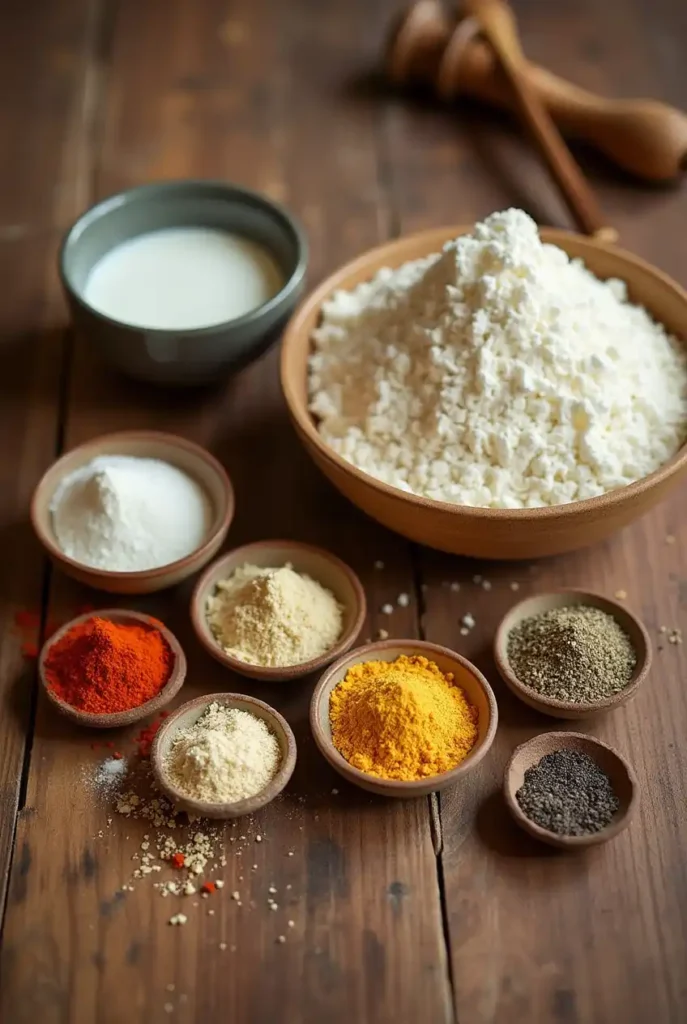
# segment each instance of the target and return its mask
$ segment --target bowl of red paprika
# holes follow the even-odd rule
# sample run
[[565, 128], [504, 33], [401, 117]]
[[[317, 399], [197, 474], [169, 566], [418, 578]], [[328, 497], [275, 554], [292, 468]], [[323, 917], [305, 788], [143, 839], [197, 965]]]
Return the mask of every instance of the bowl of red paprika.
[[61, 627], [44, 645], [39, 658], [39, 677], [49, 700], [64, 715], [78, 724], [94, 728], [114, 728], [126, 726], [159, 711], [173, 699], [183, 685], [186, 674], [186, 657], [176, 637], [160, 622], [143, 613], [120, 609], [107, 609], [80, 615]]

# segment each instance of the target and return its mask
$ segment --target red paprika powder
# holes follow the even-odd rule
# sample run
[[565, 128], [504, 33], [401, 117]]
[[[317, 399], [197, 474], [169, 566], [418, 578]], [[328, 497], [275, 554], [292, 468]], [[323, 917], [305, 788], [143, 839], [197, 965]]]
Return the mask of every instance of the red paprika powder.
[[45, 677], [49, 687], [57, 697], [76, 708], [88, 713], [109, 714], [124, 711], [141, 705], [156, 696], [169, 679], [173, 666], [173, 654], [159, 630], [140, 624], [115, 623], [96, 616], [73, 627], [50, 648], [44, 664]]

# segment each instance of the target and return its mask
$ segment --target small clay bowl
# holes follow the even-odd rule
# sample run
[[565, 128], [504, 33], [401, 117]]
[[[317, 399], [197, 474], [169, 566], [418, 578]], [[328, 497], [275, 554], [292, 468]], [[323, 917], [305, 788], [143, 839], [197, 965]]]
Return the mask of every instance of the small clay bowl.
[[[280, 681], [296, 679], [321, 669], [350, 649], [359, 634], [366, 616], [366, 600], [362, 584], [351, 568], [334, 555], [320, 548], [291, 540], [273, 540], [253, 543], [237, 548], [221, 557], [210, 566], [198, 581], [191, 600], [191, 615], [194, 628], [201, 643], [216, 660], [234, 671], [250, 678], [267, 681]], [[217, 583], [231, 576], [234, 571], [247, 563], [262, 567], [282, 567], [287, 563], [291, 564], [295, 571], [306, 574], [332, 592], [343, 608], [343, 626], [340, 638], [329, 650], [319, 657], [296, 665], [271, 667], [250, 664], [229, 655], [219, 646], [208, 625], [205, 610], [208, 598], [214, 593]]]
[[[36, 487], [31, 504], [31, 520], [36, 535], [50, 557], [66, 574], [94, 588], [118, 594], [139, 594], [155, 592], [177, 584], [202, 568], [216, 553], [224, 541], [234, 514], [234, 491], [228, 476], [219, 462], [201, 446], [176, 435], [150, 431], [127, 431], [102, 436], [71, 450], [51, 465]], [[203, 543], [186, 557], [157, 568], [133, 572], [107, 571], [85, 565], [66, 556], [59, 547], [53, 531], [50, 505], [56, 489], [64, 477], [101, 455], [119, 455], [158, 459], [170, 463], [194, 478], [203, 488], [211, 504], [212, 519]]]
[[[39, 657], [39, 678], [49, 700], [63, 715], [80, 725], [92, 728], [108, 729], [127, 726], [158, 712], [174, 698], [184, 684], [187, 668], [186, 657], [179, 642], [171, 631], [149, 616], [132, 610], [114, 609], [106, 609], [89, 612], [76, 617], [56, 631], [45, 643]], [[172, 652], [174, 660], [171, 674], [166, 684], [155, 697], [141, 705], [125, 711], [108, 714], [96, 714], [84, 712], [61, 700], [48, 685], [45, 674], [45, 662], [51, 647], [75, 626], [87, 621], [95, 616], [119, 624], [141, 624], [160, 632]]]
[[[556, 848], [568, 850], [578, 850], [601, 844], [615, 837], [627, 827], [639, 804], [639, 787], [633, 768], [619, 752], [603, 742], [585, 734], [572, 732], [549, 732], [534, 737], [515, 749], [506, 767], [504, 779], [504, 796], [509, 810], [518, 825], [535, 838]], [[516, 794], [523, 784], [526, 770], [538, 764], [545, 755], [563, 749], [580, 751], [590, 756], [607, 775], [620, 802], [620, 807], [608, 826], [596, 833], [582, 836], [564, 836], [540, 827], [528, 818], [517, 803]]]
[[[409, 639], [377, 642], [365, 645], [342, 657], [323, 674], [315, 688], [310, 705], [310, 724], [316, 744], [327, 761], [343, 778], [365, 790], [387, 797], [406, 798], [425, 796], [459, 782], [476, 767], [491, 747], [497, 729], [498, 711], [495, 696], [487, 680], [473, 664], [460, 655], [440, 645]], [[443, 673], [453, 672], [456, 682], [464, 691], [470, 703], [479, 710], [478, 737], [470, 754], [456, 767], [442, 774], [413, 781], [388, 780], [369, 775], [353, 766], [339, 753], [332, 740], [329, 712], [330, 694], [353, 665], [374, 660], [392, 661], [401, 655], [421, 655], [436, 663]]]
[[[625, 704], [633, 697], [648, 674], [651, 664], [651, 643], [644, 625], [622, 604], [595, 593], [578, 590], [560, 590], [527, 598], [514, 605], [501, 621], [495, 636], [494, 653], [498, 669], [505, 683], [514, 694], [525, 703], [541, 713], [561, 719], [580, 720], [604, 713]], [[614, 696], [593, 702], [574, 702], [545, 697], [519, 680], [510, 665], [507, 653], [510, 631], [523, 620], [550, 610], [571, 605], [584, 605], [598, 608], [615, 618], [622, 630], [628, 635], [636, 654], [636, 664], [626, 687]]]
[[[207, 818], [220, 819], [235, 818], [252, 813], [271, 802], [286, 786], [294, 770], [297, 755], [295, 737], [286, 720], [271, 706], [251, 696], [232, 693], [206, 695], [192, 700], [178, 708], [164, 723], [156, 735], [151, 750], [151, 763], [156, 781], [161, 789], [180, 807], [192, 814]], [[178, 731], [194, 724], [211, 703], [218, 703], [249, 712], [264, 721], [275, 736], [280, 746], [282, 760], [276, 775], [263, 790], [251, 797], [232, 803], [208, 803], [188, 797], [171, 783], [165, 770], [165, 762], [172, 743]]]

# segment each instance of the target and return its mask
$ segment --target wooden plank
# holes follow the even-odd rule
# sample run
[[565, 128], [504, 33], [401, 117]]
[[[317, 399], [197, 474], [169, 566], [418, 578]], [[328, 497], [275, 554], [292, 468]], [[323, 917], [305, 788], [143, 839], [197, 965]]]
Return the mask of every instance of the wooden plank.
[[[144, 834], [153, 830], [144, 822], [116, 818], [82, 781], [84, 766], [99, 761], [85, 736], [40, 706], [27, 798], [32, 814], [21, 822], [4, 937], [2, 1009], [11, 1021], [157, 1021], [172, 1019], [209, 1022], [225, 1012], [234, 1020], [342, 1021], [450, 1020], [452, 1016], [438, 883], [427, 802], [385, 803], [345, 788], [314, 750], [306, 716], [312, 680], [283, 687], [258, 686], [227, 673], [200, 651], [189, 630], [187, 588], [132, 603], [164, 619], [178, 634], [190, 658], [184, 699], [212, 690], [247, 690], [276, 704], [293, 724], [299, 746], [298, 770], [287, 795], [245, 824], [249, 849], [239, 856], [228, 842], [224, 891], [211, 903], [160, 897], [144, 879], [132, 892], [121, 893]], [[177, 3], [121, 3], [113, 42], [101, 162], [95, 172], [99, 193], [154, 175], [227, 175], [276, 194], [302, 214], [314, 246], [314, 277], [382, 237], [389, 215], [377, 179], [375, 110], [337, 92], [346, 76], [364, 60], [360, 42], [369, 28], [369, 11], [362, 1], [311, 15], [309, 6], [256, 2], [226, 5]], [[125, 382], [99, 366], [85, 345], [79, 347], [69, 396], [66, 445], [117, 427], [154, 427], [178, 432], [207, 444], [226, 463], [237, 489], [237, 515], [229, 543], [278, 534], [320, 542], [351, 562], [363, 577], [371, 606], [366, 636], [382, 624], [377, 609], [403, 591], [413, 591], [408, 545], [375, 526], [338, 498], [310, 465], [287, 425], [278, 390], [275, 353], [215, 392], [174, 396]], [[65, 619], [80, 603], [104, 599], [60, 578], [51, 592], [51, 616]], [[395, 613], [391, 627], [404, 636], [417, 633], [415, 605]], [[169, 928], [168, 917], [180, 909], [189, 915], [185, 928]], [[278, 912], [266, 908], [269, 886], [277, 888]], [[242, 907], [228, 897], [236, 889], [243, 894]], [[384, 559], [386, 572], [373, 569], [375, 559]], [[128, 752], [130, 733], [116, 742]]]
[[[46, 566], [27, 523], [27, 510], [32, 487], [54, 456], [57, 427], [57, 408], [61, 338], [46, 331], [41, 335], [41, 325], [47, 326], [40, 305], [47, 301], [54, 311], [54, 303], [47, 298], [44, 276], [50, 248], [38, 239], [0, 243], [0, 269], [6, 298], [0, 303], [0, 331], [5, 339], [3, 343], [4, 366], [0, 386], [0, 435], [4, 440], [0, 463], [0, 561], [2, 565], [3, 599], [0, 609], [0, 697], [6, 712], [0, 717], [0, 907], [4, 904], [28, 733], [29, 741], [35, 685], [35, 662], [22, 653], [38, 643]], [[20, 613], [29, 611], [24, 622]]]
[[[610, 542], [592, 550], [532, 565], [479, 563], [420, 550], [417, 555], [425, 588], [422, 624], [426, 637], [457, 649], [476, 662], [493, 682], [500, 708], [500, 725], [493, 753], [470, 780], [476, 784], [441, 795], [442, 864], [457, 1019], [468, 1024], [508, 1024], [524, 1020], [593, 1024], [642, 1024], [650, 1019], [670, 1024], [687, 1016], [687, 989], [680, 966], [687, 934], [687, 877], [683, 853], [687, 836], [685, 763], [676, 755], [687, 724], [684, 648], [661, 643], [660, 625], [685, 627], [687, 606], [684, 512], [687, 490], [684, 486], [672, 500]], [[560, 585], [580, 586], [605, 592], [626, 591], [628, 604], [643, 617], [660, 652], [649, 682], [631, 705], [583, 727], [626, 752], [639, 773], [643, 804], [631, 829], [608, 846], [581, 857], [560, 856], [536, 844], [510, 823], [500, 792], [503, 769], [513, 746], [538, 732], [562, 727], [520, 704], [498, 679], [491, 651], [495, 625], [516, 599]], [[522, 202], [543, 222], [562, 223], [557, 199], [527, 144], [499, 120], [495, 129], [485, 113], [448, 115], [397, 105], [387, 119], [392, 186], [399, 197], [401, 230], [476, 219], [491, 210]], [[556, 52], [556, 71], [607, 93], [657, 95], [687, 107], [684, 77], [676, 66], [665, 80], [658, 54], [669, 40], [681, 6], [665, 0], [658, 19], [654, 5], [647, 3], [643, 21], [620, 3], [565, 2], [544, 8], [535, 4], [518, 6], [526, 52], [544, 63]], [[687, 214], [685, 192], [647, 190], [616, 177], [585, 154], [584, 161], [624, 244], [684, 280], [684, 240], [675, 228]], [[460, 617], [470, 611], [478, 623], [468, 637], [459, 634]], [[479, 577], [487, 578], [492, 588], [484, 591]]]
[[[5, 712], [0, 718], [0, 907], [4, 904], [24, 762], [30, 748], [35, 688], [34, 663], [23, 656], [22, 646], [33, 647], [38, 643], [47, 567], [28, 525], [28, 507], [32, 488], [55, 454], [58, 439], [60, 386], [64, 344], [59, 325], [61, 309], [54, 266], [58, 239], [53, 229], [66, 214], [74, 216], [79, 177], [70, 170], [67, 190], [63, 146], [67, 138], [74, 142], [78, 131], [74, 103], [80, 84], [80, 49], [87, 29], [86, 3], [64, 0], [60, 3], [39, 2], [33, 5], [5, 5], [0, 14], [0, 37], [9, 41], [0, 69], [0, 128], [5, 156], [0, 174], [0, 275], [3, 283], [0, 317], [3, 370], [0, 382], [0, 436], [4, 440], [0, 457], [0, 561], [2, 565], [3, 601], [0, 610], [0, 694]], [[18, 626], [17, 617], [23, 612], [29, 613]]]

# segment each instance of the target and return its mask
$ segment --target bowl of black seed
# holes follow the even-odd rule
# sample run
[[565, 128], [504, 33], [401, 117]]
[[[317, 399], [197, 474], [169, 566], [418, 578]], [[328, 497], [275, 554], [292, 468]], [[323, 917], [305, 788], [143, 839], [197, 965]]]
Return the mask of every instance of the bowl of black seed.
[[532, 597], [518, 603], [506, 614], [497, 631], [494, 646], [495, 659], [502, 678], [514, 694], [531, 707], [545, 714], [566, 719], [582, 719], [608, 711], [625, 703], [633, 697], [648, 674], [651, 662], [651, 643], [645, 627], [625, 606], [604, 596], [579, 590], [562, 590]]
[[580, 849], [606, 842], [619, 834], [630, 822], [639, 802], [639, 790], [635, 774], [630, 764], [620, 753], [601, 741], [580, 733], [551, 732], [537, 736], [516, 748], [507, 766], [504, 781], [504, 794], [508, 808], [518, 825], [532, 836], [554, 847], [569, 850]]

